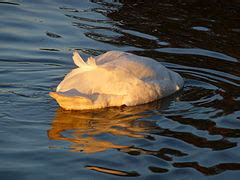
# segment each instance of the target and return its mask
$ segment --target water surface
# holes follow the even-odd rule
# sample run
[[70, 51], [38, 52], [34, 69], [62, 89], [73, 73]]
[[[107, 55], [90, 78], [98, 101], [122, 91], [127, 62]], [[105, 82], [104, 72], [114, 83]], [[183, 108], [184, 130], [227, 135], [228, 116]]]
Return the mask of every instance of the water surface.
[[[124, 178], [153, 179], [238, 179], [240, 172], [240, 95], [240, 60], [240, 5], [238, 1], [186, 1], [164, 1], [134, 2], [129, 0], [119, 1], [106, 1], [44, 0], [38, 1], [14, 0], [0, 1], [0, 155], [1, 160], [0, 169], [0, 179], [49, 179], [120, 179]], [[109, 50], [116, 50], [125, 51], [155, 59], [171, 69], [181, 74], [185, 80], [185, 86], [182, 91], [168, 98], [144, 105], [133, 107], [110, 108], [93, 111], [63, 111], [48, 95], [74, 66], [71, 58], [73, 49], [76, 49], [85, 57], [98, 55]]]

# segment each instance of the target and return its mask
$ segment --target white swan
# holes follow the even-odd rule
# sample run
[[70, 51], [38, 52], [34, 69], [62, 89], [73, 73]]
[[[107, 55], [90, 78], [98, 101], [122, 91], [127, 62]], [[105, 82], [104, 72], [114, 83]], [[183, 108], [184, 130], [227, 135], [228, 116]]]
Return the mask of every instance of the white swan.
[[158, 62], [152, 59], [124, 52], [114, 51], [110, 51], [94, 58], [90, 57], [86, 62], [82, 59], [76, 51], [73, 52], [73, 61], [78, 67], [65, 76], [64, 80], [59, 84], [55, 92], [49, 92], [50, 96], [54, 98], [59, 104], [63, 108], [67, 110], [75, 110], [92, 109], [123, 105], [132, 106], [147, 103], [169, 95], [177, 91], [183, 87], [184, 82], [182, 77], [178, 74], [170, 70], [163, 66]]

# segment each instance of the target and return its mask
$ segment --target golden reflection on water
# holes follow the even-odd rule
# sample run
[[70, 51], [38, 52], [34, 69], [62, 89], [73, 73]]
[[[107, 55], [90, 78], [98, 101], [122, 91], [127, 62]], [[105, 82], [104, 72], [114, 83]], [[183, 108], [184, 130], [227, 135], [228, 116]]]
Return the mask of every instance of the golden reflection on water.
[[86, 166], [87, 169], [96, 171], [109, 174], [119, 176], [133, 177], [140, 176], [140, 174], [134, 171], [127, 172], [127, 171], [118, 170], [101, 167], [93, 166]]
[[[143, 118], [147, 118], [149, 115], [148, 110], [153, 110], [157, 103], [153, 103], [135, 107], [109, 108], [105, 109], [90, 111], [66, 111], [60, 108], [56, 112], [54, 120], [53, 120], [51, 129], [48, 131], [48, 135], [49, 139], [54, 140], [61, 140], [68, 141], [72, 143], [70, 146], [71, 151], [77, 152], [81, 151], [87, 153], [94, 153], [108, 150], [109, 149], [124, 149], [130, 146], [117, 144], [107, 140], [96, 139], [96, 135], [109, 134], [116, 136], [127, 136], [133, 138], [144, 138], [146, 133], [150, 129], [152, 128], [153, 124], [149, 121], [136, 120]], [[68, 138], [62, 134], [65, 132], [71, 132], [67, 134]]]

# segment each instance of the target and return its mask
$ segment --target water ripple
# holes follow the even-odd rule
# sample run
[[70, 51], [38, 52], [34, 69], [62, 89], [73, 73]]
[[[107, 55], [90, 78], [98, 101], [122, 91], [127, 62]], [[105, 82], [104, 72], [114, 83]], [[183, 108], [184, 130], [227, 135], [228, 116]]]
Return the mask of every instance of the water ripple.
[[181, 163], [174, 163], [173, 166], [175, 167], [182, 168], [186, 168], [190, 167], [204, 174], [205, 175], [216, 175], [228, 170], [240, 170], [240, 163], [223, 163], [215, 165], [211, 167], [205, 167], [198, 164], [200, 163], [196, 162], [185, 162]]
[[167, 53], [179, 54], [194, 55], [204, 56], [211, 57], [217, 59], [224, 60], [232, 62], [238, 62], [238, 60], [237, 59], [232, 57], [219, 52], [216, 52], [208, 50], [197, 48], [161, 48], [156, 51]]
[[8, 2], [0, 1], [0, 5], [1, 4], [5, 5], [3, 4], [8, 5], [21, 5], [19, 3], [13, 2]]

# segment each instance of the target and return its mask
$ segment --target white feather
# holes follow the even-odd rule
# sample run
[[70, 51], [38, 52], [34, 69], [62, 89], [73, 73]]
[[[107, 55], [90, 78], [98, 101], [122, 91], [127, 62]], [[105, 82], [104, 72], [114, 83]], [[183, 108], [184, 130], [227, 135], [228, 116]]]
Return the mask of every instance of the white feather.
[[85, 61], [83, 60], [76, 50], [73, 52], [73, 56], [72, 57], [74, 62], [76, 66], [81, 67], [86, 65]]

